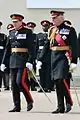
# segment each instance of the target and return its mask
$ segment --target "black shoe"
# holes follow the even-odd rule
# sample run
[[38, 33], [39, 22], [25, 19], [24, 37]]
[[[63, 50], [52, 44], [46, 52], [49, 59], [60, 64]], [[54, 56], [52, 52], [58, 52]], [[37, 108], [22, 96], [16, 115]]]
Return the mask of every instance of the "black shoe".
[[19, 109], [15, 107], [16, 108], [14, 108], [8, 112], [20, 112], [20, 109]]
[[7, 87], [3, 90], [7, 91], [5, 90], [10, 90], [9, 87]]
[[64, 113], [64, 110], [60, 110], [58, 107], [58, 109], [52, 112], [52, 114]]
[[73, 105], [67, 104], [65, 113], [69, 113], [67, 112], [71, 111], [72, 108], [70, 107]]
[[27, 111], [30, 111], [33, 107], [33, 102], [29, 102], [31, 103], [28, 103], [27, 107]]
[[37, 92], [42, 93], [43, 91], [41, 89]]

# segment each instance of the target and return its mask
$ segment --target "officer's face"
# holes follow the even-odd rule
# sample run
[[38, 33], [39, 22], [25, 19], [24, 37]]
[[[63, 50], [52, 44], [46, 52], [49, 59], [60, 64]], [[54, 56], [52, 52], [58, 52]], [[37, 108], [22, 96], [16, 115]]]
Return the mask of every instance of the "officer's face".
[[18, 21], [20, 20], [16, 21], [13, 21], [13, 24], [14, 28], [18, 28], [22, 25], [22, 21]]
[[50, 25], [45, 25], [47, 26], [42, 26], [42, 28], [44, 32], [48, 32], [49, 26]]
[[59, 26], [62, 22], [63, 24], [64, 18], [64, 16], [62, 15], [58, 15], [60, 16], [57, 16], [53, 18], [52, 17], [52, 22], [57, 26]]

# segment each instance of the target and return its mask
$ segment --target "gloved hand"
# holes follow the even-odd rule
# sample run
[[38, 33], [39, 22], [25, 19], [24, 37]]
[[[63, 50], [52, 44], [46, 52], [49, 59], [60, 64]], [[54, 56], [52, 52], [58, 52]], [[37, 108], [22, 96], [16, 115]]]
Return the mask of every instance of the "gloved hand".
[[72, 71], [72, 72], [76, 69], [77, 65], [78, 64], [72, 63], [71, 63], [70, 67], [70, 71]]
[[41, 61], [38, 61], [36, 65], [36, 67], [38, 70], [41, 69], [42, 63]]
[[0, 68], [2, 72], [3, 70], [3, 73], [6, 68], [5, 64], [1, 64]]
[[35, 62], [37, 65], [38, 60], [36, 58]]
[[33, 65], [31, 63], [27, 62], [26, 65], [26, 66], [31, 72], [33, 69]]

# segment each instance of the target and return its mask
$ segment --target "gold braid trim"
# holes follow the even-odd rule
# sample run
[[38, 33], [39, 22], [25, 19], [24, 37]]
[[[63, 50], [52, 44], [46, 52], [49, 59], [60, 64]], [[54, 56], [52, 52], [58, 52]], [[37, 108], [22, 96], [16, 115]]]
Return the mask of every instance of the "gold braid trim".
[[58, 29], [57, 27], [52, 27], [48, 29], [48, 38], [50, 41], [50, 48], [52, 45], [52, 41], [54, 43], [55, 32], [56, 33]]
[[[34, 78], [33, 73], [32, 75], [32, 71], [27, 70], [28, 78], [30, 81], [30, 78]], [[36, 74], [34, 70], [33, 68], [33, 72]]]

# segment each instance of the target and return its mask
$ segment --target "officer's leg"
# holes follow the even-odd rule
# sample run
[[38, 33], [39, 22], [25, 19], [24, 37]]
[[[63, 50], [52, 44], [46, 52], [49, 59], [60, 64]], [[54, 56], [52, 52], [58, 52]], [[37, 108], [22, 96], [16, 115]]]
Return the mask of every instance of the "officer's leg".
[[[66, 105], [66, 107], [68, 103], [69, 105], [69, 98], [65, 93], [65, 97]], [[66, 81], [69, 88], [70, 90], [70, 78], [67, 78]]]
[[11, 69], [11, 75], [12, 89], [12, 93], [14, 105], [14, 108], [8, 112], [20, 112], [21, 107], [20, 104], [20, 90], [16, 82], [17, 76], [17, 71], [19, 70], [15, 69]]
[[31, 91], [37, 91], [37, 89], [35, 87], [36, 84], [33, 78], [30, 79]]
[[50, 67], [48, 64], [48, 62], [46, 66], [45, 64], [45, 68], [44, 71], [45, 71], [44, 75], [45, 87], [45, 92], [51, 92], [51, 75], [50, 70], [51, 72]]
[[26, 79], [26, 82], [29, 90], [30, 90], [31, 84], [29, 79]]
[[51, 85], [50, 89], [51, 91], [55, 91], [55, 87], [54, 80], [51, 80]]
[[9, 90], [9, 73], [7, 71], [4, 73], [4, 77], [6, 86], [5, 90]]
[[5, 72], [3, 72], [3, 77], [2, 75], [3, 80], [2, 78], [3, 82], [4, 88], [6, 88], [6, 81], [5, 76]]
[[64, 95], [66, 99], [67, 107], [65, 112], [67, 113], [68, 112], [71, 110], [71, 106], [73, 105], [72, 96], [71, 98], [70, 88], [68, 84], [66, 79], [65, 78], [63, 82], [64, 84]]
[[24, 95], [26, 99], [27, 103], [27, 111], [30, 111], [33, 107], [33, 101], [32, 97], [28, 88], [28, 86], [26, 82], [26, 81], [28, 78], [27, 73], [27, 69], [25, 68], [23, 69], [18, 69], [17, 78], [17, 83]]
[[63, 88], [63, 84], [62, 80], [57, 80], [55, 84], [56, 86], [56, 87], [57, 101], [58, 106], [57, 110], [56, 110], [51, 113], [64, 113], [64, 108], [65, 110], [64, 103], [64, 99]]
[[46, 86], [46, 87], [48, 90], [49, 91], [54, 91], [54, 80], [51, 80], [51, 68], [50, 63], [47, 63], [46, 68], [45, 66], [46, 69], [45, 74], [46, 74], [45, 78], [46, 82], [45, 80]]
[[[36, 87], [36, 83], [33, 78], [30, 79], [31, 91], [37, 91]], [[34, 60], [33, 68], [36, 74], [36, 64]]]
[[[43, 64], [40, 70], [39, 69], [40, 80], [40, 84], [44, 90], [45, 87], [45, 80], [44, 75], [45, 77], [44, 70], [44, 66]], [[41, 88], [38, 92], [42, 92]]]

